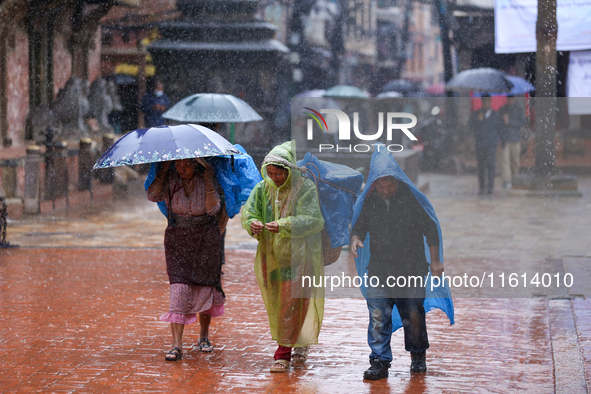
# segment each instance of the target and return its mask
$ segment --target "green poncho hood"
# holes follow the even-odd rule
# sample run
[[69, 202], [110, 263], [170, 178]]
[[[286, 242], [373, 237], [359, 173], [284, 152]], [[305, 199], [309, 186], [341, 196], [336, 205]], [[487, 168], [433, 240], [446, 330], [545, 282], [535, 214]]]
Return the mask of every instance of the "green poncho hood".
[[263, 178], [269, 185], [277, 189], [275, 184], [267, 174], [267, 166], [271, 164], [277, 166], [282, 167], [288, 170], [289, 176], [285, 182], [279, 189], [287, 185], [296, 183], [301, 176], [300, 172], [296, 168], [296, 154], [295, 141], [291, 140], [284, 143], [273, 148], [264, 159], [261, 171]]

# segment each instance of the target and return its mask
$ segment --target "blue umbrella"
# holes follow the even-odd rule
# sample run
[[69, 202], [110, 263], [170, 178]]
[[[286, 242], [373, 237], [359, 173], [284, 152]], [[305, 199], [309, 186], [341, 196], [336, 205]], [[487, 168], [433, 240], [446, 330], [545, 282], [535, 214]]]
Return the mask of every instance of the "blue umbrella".
[[219, 156], [241, 154], [241, 152], [228, 141], [217, 133], [203, 126], [191, 124], [154, 127], [147, 129], [140, 129], [129, 132], [113, 144], [101, 157], [94, 166], [93, 169], [167, 161], [180, 160], [190, 158]]
[[525, 79], [515, 76], [507, 76], [507, 79], [511, 82], [512, 82], [514, 86], [510, 93], [511, 94], [515, 95], [519, 95], [534, 91], [535, 87], [527, 81]]

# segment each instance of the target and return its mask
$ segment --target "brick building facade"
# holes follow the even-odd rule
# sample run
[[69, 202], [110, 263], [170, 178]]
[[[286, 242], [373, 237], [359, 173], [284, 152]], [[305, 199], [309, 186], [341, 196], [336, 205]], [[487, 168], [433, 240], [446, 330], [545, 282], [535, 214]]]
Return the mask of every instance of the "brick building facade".
[[[0, 196], [23, 201], [25, 188], [24, 171], [25, 146], [33, 144], [26, 132], [27, 115], [38, 106], [46, 106], [51, 103], [70, 78], [78, 72], [89, 84], [101, 75], [100, 58], [101, 47], [100, 18], [112, 7], [139, 5], [140, 0], [118, 0], [114, 2], [98, 0], [6, 0], [0, 3], [0, 138], [3, 142], [0, 146]], [[81, 61], [74, 59], [75, 54], [82, 54]]]

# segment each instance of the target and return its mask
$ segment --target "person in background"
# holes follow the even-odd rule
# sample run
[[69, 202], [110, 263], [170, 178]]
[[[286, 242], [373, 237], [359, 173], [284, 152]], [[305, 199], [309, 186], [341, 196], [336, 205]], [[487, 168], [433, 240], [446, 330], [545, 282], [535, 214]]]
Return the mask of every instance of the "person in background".
[[152, 127], [162, 126], [166, 124], [166, 122], [162, 115], [170, 106], [169, 100], [164, 92], [163, 84], [159, 80], [154, 80], [151, 85], [148, 93], [143, 96], [141, 108], [144, 114], [145, 127], [149, 128]]
[[502, 118], [504, 126], [504, 140], [502, 144], [501, 161], [501, 172], [503, 180], [503, 187], [509, 189], [512, 187], [512, 183], [513, 177], [519, 173], [521, 150], [521, 132], [526, 123], [525, 110], [516, 100], [512, 94], [508, 95], [507, 104], [500, 109], [499, 113]]
[[494, 186], [496, 159], [496, 152], [499, 140], [504, 144], [503, 122], [499, 114], [492, 109], [492, 101], [490, 95], [482, 94], [482, 108], [474, 112], [471, 116], [469, 123], [469, 127], [475, 135], [475, 146], [479, 187], [479, 195], [492, 194]]

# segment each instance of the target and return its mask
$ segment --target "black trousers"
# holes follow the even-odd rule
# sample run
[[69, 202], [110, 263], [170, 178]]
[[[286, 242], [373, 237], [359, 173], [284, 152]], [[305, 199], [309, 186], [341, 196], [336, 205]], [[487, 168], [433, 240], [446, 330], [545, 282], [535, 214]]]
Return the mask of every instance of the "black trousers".
[[476, 146], [476, 153], [479, 188], [479, 192], [489, 191], [487, 192], [492, 192], [494, 186], [496, 157], [496, 145], [494, 146]]

